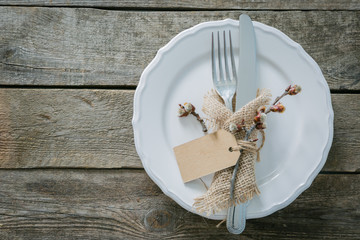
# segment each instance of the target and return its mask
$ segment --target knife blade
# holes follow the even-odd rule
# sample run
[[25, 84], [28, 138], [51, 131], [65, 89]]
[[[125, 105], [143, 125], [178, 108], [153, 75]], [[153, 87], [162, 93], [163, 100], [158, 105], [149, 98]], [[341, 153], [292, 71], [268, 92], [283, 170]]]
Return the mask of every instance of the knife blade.
[[255, 98], [256, 94], [257, 87], [256, 68], [256, 43], [255, 34], [252, 21], [248, 15], [242, 14], [239, 18], [240, 43], [239, 52], [239, 57], [238, 78], [236, 94], [236, 110], [238, 110], [250, 101]]
[[[256, 97], [257, 84], [256, 67], [256, 43], [255, 34], [252, 22], [249, 16], [245, 14], [241, 14], [239, 18], [240, 45], [239, 50], [239, 62], [237, 86], [236, 95], [236, 104], [235, 109], [238, 110], [246, 104]], [[227, 217], [227, 228], [230, 233], [236, 234], [240, 234], [244, 231], [246, 223], [246, 210], [249, 202], [245, 202], [247, 203], [237, 204], [228, 208]]]

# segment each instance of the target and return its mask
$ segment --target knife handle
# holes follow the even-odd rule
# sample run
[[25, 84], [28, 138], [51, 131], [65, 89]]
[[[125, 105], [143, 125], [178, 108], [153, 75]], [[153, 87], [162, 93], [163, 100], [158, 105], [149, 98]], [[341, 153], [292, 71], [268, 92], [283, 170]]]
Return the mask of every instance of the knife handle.
[[228, 231], [233, 234], [240, 234], [244, 231], [246, 223], [246, 211], [248, 203], [247, 201], [246, 203], [234, 205], [228, 208], [227, 219], [226, 223]]

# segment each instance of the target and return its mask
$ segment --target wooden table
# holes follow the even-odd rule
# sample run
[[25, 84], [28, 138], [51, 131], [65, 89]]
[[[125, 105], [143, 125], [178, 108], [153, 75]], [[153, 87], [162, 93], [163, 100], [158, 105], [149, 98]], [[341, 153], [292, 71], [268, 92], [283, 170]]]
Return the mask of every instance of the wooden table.
[[[360, 127], [360, 4], [359, 0], [251, 1], [206, 1], [202, 0], [170, 1], [143, 0], [125, 1], [78, 1], [0, 0], [0, 239], [360, 239]], [[335, 127], [333, 144], [326, 164], [312, 185], [289, 206], [267, 217], [248, 221], [246, 230], [240, 237], [228, 234], [225, 225], [216, 228], [218, 221], [208, 220], [186, 211], [165, 195], [148, 177], [135, 150], [131, 123], [133, 96], [141, 73], [160, 48], [181, 31], [201, 22], [229, 18], [237, 19], [240, 13], [247, 13], [252, 19], [277, 28], [301, 45], [318, 63], [330, 87], [335, 115]]]

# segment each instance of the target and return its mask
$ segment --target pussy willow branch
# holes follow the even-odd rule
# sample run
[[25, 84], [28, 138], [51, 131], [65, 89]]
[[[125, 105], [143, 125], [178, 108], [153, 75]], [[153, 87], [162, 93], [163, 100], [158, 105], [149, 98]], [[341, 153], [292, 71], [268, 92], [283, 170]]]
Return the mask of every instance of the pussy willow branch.
[[[272, 105], [272, 106], [279, 102], [280, 100], [281, 99], [285, 96], [289, 94], [288, 91], [285, 91], [282, 95], [277, 97], [274, 101]], [[265, 112], [265, 114], [267, 114], [271, 111], [269, 107]]]
[[196, 117], [196, 118], [200, 123], [202, 127], [202, 131], [205, 132], [209, 131], [208, 130], [204, 121], [200, 116], [199, 114], [195, 112], [195, 108], [192, 104], [191, 107], [192, 105], [192, 111], [186, 111], [185, 107], [183, 105], [179, 104], [179, 107], [184, 110], [184, 114], [179, 117], [188, 116], [189, 113]]
[[196, 117], [196, 118], [200, 123], [202, 127], [203, 132], [207, 132], [207, 128], [204, 121], [200, 116], [199, 114], [193, 111], [192, 110], [191, 114]]
[[[235, 181], [236, 177], [240, 162], [241, 155], [243, 151], [243, 149], [240, 150], [240, 155], [238, 159], [234, 168], [233, 173], [231, 178], [230, 195], [230, 200], [233, 201], [234, 195], [234, 191]], [[254, 123], [251, 127], [250, 129], [242, 128], [245, 130], [246, 134], [244, 140], [247, 141], [249, 140], [249, 137], [252, 132], [256, 129], [257, 123]], [[272, 105], [273, 106], [279, 102], [283, 97], [289, 94], [289, 92], [288, 90], [284, 90], [286, 91], [280, 96], [276, 97]], [[265, 112], [265, 114], [267, 114], [272, 111], [270, 109], [269, 107]]]

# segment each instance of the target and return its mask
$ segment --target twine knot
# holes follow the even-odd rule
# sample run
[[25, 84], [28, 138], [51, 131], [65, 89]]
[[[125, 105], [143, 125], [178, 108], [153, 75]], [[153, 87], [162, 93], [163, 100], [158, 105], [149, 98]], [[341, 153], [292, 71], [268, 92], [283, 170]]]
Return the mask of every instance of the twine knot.
[[255, 141], [237, 140], [237, 145], [235, 146], [230, 147], [229, 150], [230, 152], [237, 151], [247, 151], [251, 153], [255, 153], [256, 155], [256, 161], [260, 162], [260, 151], [264, 145], [265, 139], [265, 133], [262, 129], [258, 131], [260, 132], [262, 137], [261, 141], [261, 145], [258, 147], [257, 148], [257, 144]]

